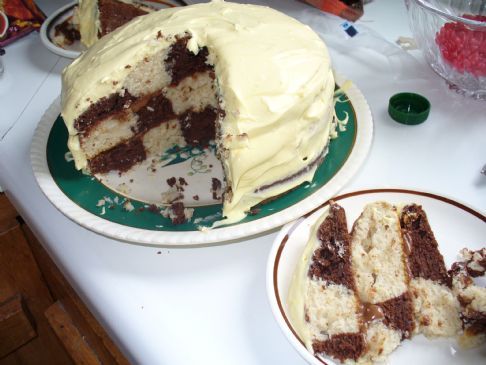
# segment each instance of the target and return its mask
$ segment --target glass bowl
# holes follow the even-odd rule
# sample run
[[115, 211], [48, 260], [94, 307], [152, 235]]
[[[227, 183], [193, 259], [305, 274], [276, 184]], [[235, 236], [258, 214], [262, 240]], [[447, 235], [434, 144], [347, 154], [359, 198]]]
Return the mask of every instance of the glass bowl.
[[486, 100], [486, 0], [406, 0], [410, 24], [415, 40], [422, 51], [427, 61], [437, 74], [446, 80], [451, 88], [459, 92], [477, 99]]

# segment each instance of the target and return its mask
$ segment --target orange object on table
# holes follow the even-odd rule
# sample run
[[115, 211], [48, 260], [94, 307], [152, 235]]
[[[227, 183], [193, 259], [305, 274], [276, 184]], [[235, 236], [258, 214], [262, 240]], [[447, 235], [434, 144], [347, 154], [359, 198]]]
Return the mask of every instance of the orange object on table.
[[45, 14], [39, 9], [33, 0], [0, 0], [0, 46], [4, 46], [29, 33], [40, 28], [41, 25], [45, 18]]
[[358, 0], [356, 1], [322, 0], [302, 0], [305, 2], [323, 11], [337, 15], [351, 21], [355, 21], [356, 20], [363, 15], [363, 2]]

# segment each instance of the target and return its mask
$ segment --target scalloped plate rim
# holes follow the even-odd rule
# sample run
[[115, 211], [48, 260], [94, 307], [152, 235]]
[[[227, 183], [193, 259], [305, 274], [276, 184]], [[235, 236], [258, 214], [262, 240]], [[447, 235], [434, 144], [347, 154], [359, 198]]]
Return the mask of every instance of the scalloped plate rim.
[[[116, 239], [139, 244], [161, 246], [195, 246], [226, 242], [260, 234], [282, 226], [316, 208], [339, 192], [350, 179], [354, 176], [365, 161], [371, 147], [373, 136], [373, 121], [370, 108], [363, 95], [354, 82], [346, 93], [356, 113], [357, 123], [356, 141], [346, 161], [330, 180], [314, 193], [290, 207], [263, 218], [249, 222], [205, 231], [186, 231], [182, 232], [166, 231], [154, 231], [126, 226], [106, 220], [88, 212], [71, 201], [59, 188], [52, 177], [47, 164], [46, 151], [48, 137], [53, 124], [60, 112], [60, 97], [53, 101], [42, 117], [35, 131], [32, 141], [30, 156], [35, 178], [43, 192], [55, 207], [72, 220], [84, 227], [97, 233]], [[346, 79], [342, 76], [336, 75], [337, 84], [342, 84]]]

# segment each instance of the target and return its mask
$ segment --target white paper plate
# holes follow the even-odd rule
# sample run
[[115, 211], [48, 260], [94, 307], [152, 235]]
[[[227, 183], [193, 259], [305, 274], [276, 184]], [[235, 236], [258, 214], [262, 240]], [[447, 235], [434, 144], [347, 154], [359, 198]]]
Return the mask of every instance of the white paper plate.
[[[399, 189], [377, 189], [349, 193], [332, 199], [345, 209], [349, 228], [351, 230], [353, 222], [357, 219], [366, 204], [374, 201], [383, 200], [393, 203], [416, 203], [423, 206], [448, 268], [456, 261], [459, 251], [465, 247], [476, 250], [486, 246], [486, 217], [470, 208], [451, 199], [428, 193]], [[266, 276], [267, 292], [273, 314], [283, 332], [292, 345], [307, 362], [314, 365], [335, 364], [330, 358], [318, 358], [308, 352], [291, 327], [287, 313], [287, 299], [290, 282], [296, 265], [308, 240], [310, 228], [322, 214], [322, 207], [318, 210], [284, 226], [275, 240], [268, 259]], [[461, 350], [453, 339], [444, 339], [430, 340], [419, 334], [411, 340], [406, 340], [389, 356], [389, 363], [394, 365], [445, 364], [486, 364], [486, 347], [469, 350]]]
[[[116, 222], [94, 210], [84, 209], [64, 193], [54, 179], [49, 169], [46, 153], [49, 136], [54, 123], [60, 112], [59, 99], [53, 103], [42, 118], [34, 135], [31, 150], [31, 159], [35, 177], [41, 188], [51, 202], [62, 212], [74, 221], [87, 228], [110, 237], [122, 240], [152, 245], [197, 245], [234, 240], [239, 238], [251, 236], [280, 226], [299, 217], [315, 208], [336, 194], [352, 177], [364, 162], [371, 146], [373, 131], [373, 124], [370, 110], [366, 101], [357, 87], [353, 85], [347, 92], [348, 97], [356, 118], [356, 129], [354, 133], [354, 142], [346, 158], [329, 180], [321, 186], [315, 187], [315, 192], [285, 208], [268, 211], [266, 216], [255, 214], [252, 221], [240, 223], [211, 230], [202, 230], [187, 228], [183, 232], [175, 227], [156, 226], [150, 229], [142, 229], [128, 223], [124, 220]], [[62, 140], [55, 143], [63, 146], [66, 142]], [[331, 162], [330, 157], [326, 157], [324, 164]], [[85, 191], [83, 196], [89, 196], [91, 192]], [[309, 191], [314, 188], [311, 183]], [[343, 81], [338, 76], [338, 82]], [[338, 138], [335, 143], [340, 143]]]

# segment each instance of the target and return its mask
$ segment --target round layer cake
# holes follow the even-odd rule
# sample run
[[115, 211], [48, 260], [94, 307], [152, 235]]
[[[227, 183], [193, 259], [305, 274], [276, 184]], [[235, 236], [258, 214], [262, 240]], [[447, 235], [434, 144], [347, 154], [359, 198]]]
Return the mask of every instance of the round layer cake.
[[137, 18], [99, 40], [63, 71], [62, 114], [69, 132], [68, 146], [73, 155], [77, 169], [84, 169], [92, 174], [116, 170], [122, 173], [141, 161], [159, 155], [175, 145], [205, 145], [215, 139], [217, 154], [223, 166], [225, 181], [223, 209], [224, 225], [244, 218], [251, 208], [266, 200], [286, 192], [306, 181], [311, 181], [317, 168], [327, 152], [330, 132], [335, 126], [333, 122], [333, 103], [334, 80], [326, 47], [320, 38], [307, 26], [279, 12], [267, 7], [213, 1], [208, 3], [184, 7], [165, 9]]

